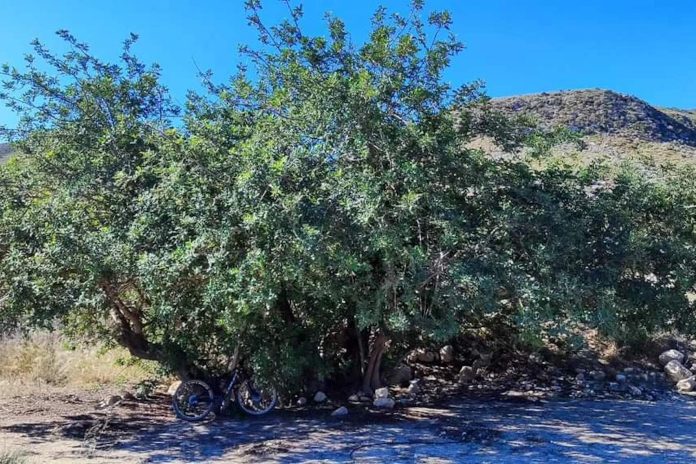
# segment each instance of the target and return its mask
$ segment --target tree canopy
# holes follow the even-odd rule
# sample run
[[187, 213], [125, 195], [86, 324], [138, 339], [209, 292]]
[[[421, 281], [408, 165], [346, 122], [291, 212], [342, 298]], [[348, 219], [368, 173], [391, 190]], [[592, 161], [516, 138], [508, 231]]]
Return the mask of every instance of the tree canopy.
[[[462, 46], [449, 32], [451, 18], [445, 11], [426, 14], [421, 1], [414, 1], [408, 18], [377, 9], [368, 41], [356, 45], [340, 19], [328, 17], [326, 36], [307, 36], [301, 31], [302, 8], [289, 6], [287, 20], [270, 28], [262, 21], [259, 1], [247, 1], [249, 21], [259, 32], [260, 46], [239, 50], [247, 64], [222, 85], [211, 74], [202, 74], [208, 93], [190, 93], [185, 109], [176, 107], [160, 80], [160, 68], [141, 63], [131, 51], [137, 36], [126, 39], [120, 63], [104, 63], [68, 32], [60, 31], [69, 51], [59, 56], [36, 41], [23, 69], [5, 66], [2, 99], [22, 116], [18, 128], [4, 131], [24, 153], [0, 168], [0, 323], [4, 328], [56, 326], [78, 338], [124, 345], [137, 357], [154, 360], [183, 376], [221, 370], [237, 342], [257, 376], [292, 388], [308, 378], [361, 379], [364, 391], [379, 387], [381, 359], [388, 345], [394, 353], [431, 341], [443, 342], [469, 331], [499, 331], [522, 343], [539, 344], [550, 337], [563, 338], [581, 323], [624, 341], [661, 330], [694, 331], [689, 293], [694, 286], [694, 175], [686, 167], [666, 170], [667, 181], [647, 178], [629, 167], [613, 174], [594, 164], [585, 168], [543, 159], [543, 150], [554, 138], [490, 110], [480, 83], [451, 87], [441, 75]], [[485, 136], [512, 153], [527, 144], [536, 156], [495, 159], [469, 143]]]

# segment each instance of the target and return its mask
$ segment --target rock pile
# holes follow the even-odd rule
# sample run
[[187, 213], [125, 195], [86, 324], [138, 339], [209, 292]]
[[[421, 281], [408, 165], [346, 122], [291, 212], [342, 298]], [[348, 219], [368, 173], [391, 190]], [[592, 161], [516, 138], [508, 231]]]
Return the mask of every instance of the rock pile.
[[662, 353], [659, 357], [659, 361], [664, 367], [665, 372], [668, 377], [675, 385], [678, 392], [683, 393], [692, 392], [696, 387], [696, 378], [692, 372], [683, 364], [686, 358], [685, 354], [675, 349], [671, 349]]

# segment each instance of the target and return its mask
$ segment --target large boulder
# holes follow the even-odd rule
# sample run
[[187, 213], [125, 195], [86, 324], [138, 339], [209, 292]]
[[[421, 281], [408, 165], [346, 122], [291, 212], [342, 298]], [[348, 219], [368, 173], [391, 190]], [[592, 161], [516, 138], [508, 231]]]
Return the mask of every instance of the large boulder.
[[411, 367], [405, 364], [400, 364], [387, 373], [387, 383], [390, 385], [407, 385], [412, 378], [412, 372]]
[[453, 362], [454, 360], [454, 349], [452, 345], [446, 345], [440, 349], [440, 361], [444, 364], [449, 364]]
[[674, 349], [670, 349], [662, 353], [659, 357], [659, 361], [661, 365], [666, 366], [670, 361], [677, 360], [680, 364], [684, 362], [685, 355], [679, 351]]
[[682, 363], [676, 360], [671, 360], [666, 364], [664, 368], [667, 375], [672, 381], [676, 383], [680, 381], [689, 378], [694, 374], [685, 367], [684, 367]]

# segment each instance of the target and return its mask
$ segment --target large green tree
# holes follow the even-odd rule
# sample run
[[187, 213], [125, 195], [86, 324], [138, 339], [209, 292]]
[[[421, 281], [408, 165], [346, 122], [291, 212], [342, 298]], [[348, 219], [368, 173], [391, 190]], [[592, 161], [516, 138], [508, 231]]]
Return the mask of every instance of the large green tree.
[[450, 16], [444, 11], [425, 16], [421, 2], [414, 2], [408, 18], [377, 10], [367, 42], [355, 45], [340, 19], [328, 18], [326, 36], [310, 37], [301, 32], [302, 8], [288, 7], [289, 20], [268, 28], [261, 19], [259, 2], [249, 1], [249, 21], [259, 30], [260, 46], [240, 50], [252, 72], [243, 68], [224, 85], [204, 73], [208, 93], [190, 95], [182, 116], [159, 81], [159, 68], [142, 65], [130, 52], [135, 36], [126, 41], [120, 64], [103, 63], [66, 32], [60, 32], [70, 49], [60, 57], [35, 43], [36, 56], [52, 69], [46, 72], [30, 55], [23, 70], [4, 67], [5, 85], [0, 96], [22, 115], [20, 127], [8, 132], [25, 154], [0, 169], [0, 295], [3, 326], [56, 326], [79, 337], [125, 345], [135, 356], [155, 360], [185, 376], [220, 371], [237, 343], [257, 375], [288, 387], [313, 378], [360, 379], [364, 391], [379, 387], [382, 358], [389, 344], [395, 353], [412, 345], [450, 339], [468, 330], [486, 328], [533, 343], [569, 330], [576, 321], [620, 337], [672, 328], [692, 330], [687, 293], [693, 285], [693, 175], [674, 171], [678, 183], [666, 184], [641, 178], [628, 170], [611, 178], [598, 167], [582, 168], [516, 157], [495, 160], [468, 143], [484, 136], [511, 152], [530, 141], [536, 156], [549, 140], [489, 110], [479, 84], [452, 88], [441, 75], [462, 45], [449, 34]]

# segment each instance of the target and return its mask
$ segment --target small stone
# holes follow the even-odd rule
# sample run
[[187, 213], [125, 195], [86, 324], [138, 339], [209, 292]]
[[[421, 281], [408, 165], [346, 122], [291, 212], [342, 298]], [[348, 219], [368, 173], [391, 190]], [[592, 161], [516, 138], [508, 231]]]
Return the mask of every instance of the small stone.
[[172, 396], [174, 395], [177, 389], [178, 389], [182, 382], [181, 380], [177, 380], [170, 385], [167, 391], [167, 395]]
[[454, 350], [453, 346], [449, 345], [446, 345], [440, 349], [440, 359], [443, 364], [449, 364], [453, 362], [454, 358]]
[[127, 390], [123, 390], [121, 394], [122, 399], [125, 400], [129, 401], [133, 401], [136, 399], [134, 395], [129, 391]]
[[388, 388], [384, 387], [376, 390], [375, 391], [375, 398], [379, 399], [382, 398], [388, 398], [389, 396], [389, 392]]
[[660, 354], [659, 358], [659, 362], [665, 367], [670, 361], [677, 361], [681, 364], [683, 362], [685, 357], [683, 353], [674, 349], [670, 349]]
[[614, 392], [622, 390], [620, 384], [617, 382], [610, 382], [608, 385], [608, 387], [609, 391], [613, 391]]
[[679, 392], [690, 392], [696, 388], [696, 377], [692, 376], [691, 377], [681, 380], [677, 382], [676, 387]]
[[476, 374], [473, 367], [471, 366], [464, 366], [460, 369], [459, 374], [459, 381], [465, 383], [472, 382], [475, 378]]
[[314, 402], [319, 403], [325, 402], [327, 399], [327, 397], [325, 393], [321, 391], [318, 391], [314, 396]]
[[615, 378], [617, 382], [621, 383], [625, 383], [627, 380], [627, 379], [626, 375], [622, 374], [616, 374]]
[[585, 379], [585, 374], [581, 372], [582, 373], [578, 373], [575, 378], [575, 382], [578, 384], [582, 384], [585, 382], [586, 378]]
[[344, 406], [342, 406], [335, 410], [331, 413], [331, 416], [337, 417], [338, 416], [343, 416], [348, 415], [348, 411], [346, 407]]
[[117, 395], [111, 395], [100, 403], [99, 406], [101, 408], [105, 408], [113, 406], [119, 403], [123, 399], [121, 396]]
[[412, 380], [408, 388], [408, 393], [411, 395], [418, 395], [421, 391], [420, 387], [419, 383], [420, 384], [419, 380]]
[[353, 394], [349, 396], [348, 399], [349, 402], [359, 402], [360, 400], [360, 396], [357, 394]]
[[687, 369], [677, 360], [671, 360], [666, 364], [664, 368], [666, 373], [671, 380], [675, 383], [681, 380], [686, 379], [694, 375]]
[[366, 395], [363, 395], [359, 397], [360, 402], [369, 402], [373, 399], [372, 398]]
[[379, 397], [374, 400], [373, 405], [374, 406], [378, 408], [391, 409], [395, 406], [395, 401], [391, 398], [385, 397], [387, 398], [381, 398]]
[[296, 403], [299, 407], [304, 406], [307, 404], [307, 398], [303, 397], [299, 397]]
[[604, 371], [598, 370], [594, 370], [590, 372], [590, 376], [593, 380], [598, 381], [602, 381], [606, 379], [606, 374]]
[[628, 389], [629, 393], [633, 396], [639, 396], [643, 394], [643, 392], [640, 388], [633, 385], [629, 385]]

